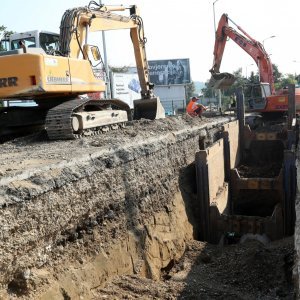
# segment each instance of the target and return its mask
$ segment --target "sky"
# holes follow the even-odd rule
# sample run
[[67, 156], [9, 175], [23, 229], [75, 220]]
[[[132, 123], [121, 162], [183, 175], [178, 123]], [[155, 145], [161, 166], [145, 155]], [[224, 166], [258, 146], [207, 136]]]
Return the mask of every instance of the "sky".
[[[145, 35], [147, 39], [146, 49], [148, 60], [189, 58], [192, 80], [197, 81], [207, 81], [210, 77], [209, 69], [212, 67], [214, 42], [214, 11], [216, 27], [222, 14], [227, 13], [229, 17], [255, 39], [264, 43], [265, 49], [270, 55], [271, 61], [277, 65], [282, 73], [300, 74], [300, 53], [299, 24], [298, 17], [300, 9], [300, 0], [277, 1], [273, 0], [187, 0], [183, 1], [175, 0], [101, 0], [105, 5], [137, 5], [144, 21]], [[62, 15], [66, 9], [88, 5], [89, 1], [79, 0], [54, 0], [48, 1], [26, 0], [16, 0], [14, 1], [2, 1], [0, 13], [0, 25], [4, 25], [9, 30], [20, 32], [38, 29], [43, 30], [58, 32]], [[128, 30], [106, 32], [107, 54], [109, 64], [113, 66], [134, 66], [135, 64], [132, 46]], [[233, 72], [241, 67], [243, 76], [249, 76], [252, 71], [257, 72], [257, 67], [251, 57], [230, 39], [226, 44], [220, 71], [224, 72]], [[92, 36], [93, 44], [101, 45], [101, 33], [97, 33]]]

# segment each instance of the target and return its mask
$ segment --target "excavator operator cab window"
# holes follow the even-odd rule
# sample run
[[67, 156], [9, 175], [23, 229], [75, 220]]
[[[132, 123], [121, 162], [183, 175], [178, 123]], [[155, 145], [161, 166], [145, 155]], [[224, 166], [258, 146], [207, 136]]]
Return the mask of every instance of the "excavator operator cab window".
[[262, 91], [262, 95], [263, 93], [264, 97], [267, 97], [271, 95], [271, 88], [269, 83], [262, 83], [260, 84]]
[[39, 37], [40, 41], [40, 47], [47, 53], [52, 54], [53, 52], [58, 50], [59, 46], [59, 35], [52, 34], [48, 33], [40, 33]]
[[266, 97], [270, 96], [271, 95], [271, 91], [270, 86], [268, 83], [262, 83], [260, 84], [254, 84], [247, 86], [245, 93], [245, 97], [249, 105], [250, 110], [251, 109], [264, 109], [266, 104]]
[[26, 38], [19, 39], [13, 40], [11, 42], [11, 50], [20, 49], [20, 42], [23, 42], [26, 48], [27, 47], [36, 47], [36, 41], [35, 37], [28, 37]]
[[251, 97], [257, 99], [258, 97], [258, 99], [262, 97], [263, 96], [262, 91], [260, 87], [260, 85], [254, 85], [256, 86], [252, 86], [251, 95]]

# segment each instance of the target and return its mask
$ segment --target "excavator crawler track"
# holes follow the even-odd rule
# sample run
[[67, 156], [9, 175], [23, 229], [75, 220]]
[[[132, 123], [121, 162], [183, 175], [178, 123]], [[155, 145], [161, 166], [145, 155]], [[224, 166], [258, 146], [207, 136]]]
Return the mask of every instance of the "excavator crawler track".
[[[72, 118], [74, 113], [79, 112], [84, 112], [86, 105], [91, 105], [97, 109], [95, 110], [102, 110], [105, 106], [109, 105], [115, 107], [120, 108], [119, 100], [97, 100], [83, 99], [77, 98], [63, 103], [49, 110], [46, 117], [45, 125], [46, 129], [49, 139], [53, 140], [57, 140], [76, 139], [86, 136], [94, 135], [114, 129], [121, 128], [125, 126], [125, 122], [116, 123], [97, 126], [92, 128], [82, 129], [78, 131], [74, 131], [72, 124]], [[121, 107], [121, 109], [127, 111], [126, 107]], [[114, 112], [112, 109], [112, 114]]]

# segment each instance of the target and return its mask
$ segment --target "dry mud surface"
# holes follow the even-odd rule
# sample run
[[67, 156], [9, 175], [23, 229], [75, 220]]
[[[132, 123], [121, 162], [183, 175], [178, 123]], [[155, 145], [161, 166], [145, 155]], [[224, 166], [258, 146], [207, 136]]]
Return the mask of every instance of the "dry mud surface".
[[75, 141], [48, 141], [44, 132], [15, 140], [1, 145], [0, 168], [0, 240], [0, 299], [173, 299], [177, 298], [200, 299], [291, 299], [291, 260], [293, 245], [291, 239], [264, 246], [254, 241], [241, 245], [233, 245], [222, 248], [194, 241], [198, 229], [193, 206], [196, 200], [194, 157], [196, 152], [218, 140], [221, 124], [231, 121], [229, 117], [214, 119], [201, 119], [180, 116], [153, 121], [144, 120], [129, 123], [127, 128]]

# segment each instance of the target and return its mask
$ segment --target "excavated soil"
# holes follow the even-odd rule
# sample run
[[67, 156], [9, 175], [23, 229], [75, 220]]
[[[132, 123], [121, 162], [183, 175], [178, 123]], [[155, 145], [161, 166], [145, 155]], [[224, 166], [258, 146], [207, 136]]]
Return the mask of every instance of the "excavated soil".
[[272, 162], [270, 163], [262, 163], [262, 165], [251, 164], [245, 165], [247, 164], [242, 164], [237, 167], [240, 176], [244, 178], [273, 178], [279, 175], [279, 173], [283, 165], [279, 162]]
[[230, 121], [230, 117], [215, 119], [199, 119], [179, 116], [155, 121], [143, 120], [131, 123], [123, 130], [109, 132], [102, 135], [73, 141], [48, 141], [44, 132], [15, 140], [1, 145], [0, 170], [0, 222], [1, 226], [0, 265], [0, 299], [201, 299], [293, 299], [291, 270], [293, 262], [293, 238], [264, 245], [256, 241], [247, 241], [243, 244], [219, 246], [211, 245], [193, 240], [198, 234], [198, 221], [195, 217], [194, 210], [196, 195], [194, 157], [196, 152], [214, 143], [219, 137], [221, 125]]
[[174, 261], [162, 274], [161, 282], [157, 282], [136, 276], [117, 276], [103, 288], [97, 290], [98, 294], [94, 299], [229, 299], [294, 299], [292, 272], [293, 266], [293, 238], [289, 238], [265, 245], [255, 240], [249, 240], [242, 244], [219, 246], [212, 245], [202, 242], [192, 241], [188, 243], [183, 257], [178, 261]]
[[186, 116], [153, 121], [144, 120], [130, 123], [124, 130], [114, 131], [101, 135], [73, 141], [49, 141], [43, 132], [15, 140], [1, 145], [0, 170], [0, 222], [1, 226], [0, 267], [0, 298], [25, 297], [37, 297], [43, 299], [61, 299], [81, 297], [91, 299], [94, 290], [114, 275], [135, 273], [155, 279], [159, 278], [161, 269], [167, 266], [172, 259], [179, 259], [183, 254], [186, 242], [192, 238], [196, 227], [188, 194], [195, 190], [195, 173], [193, 165], [195, 154], [198, 150], [211, 144], [218, 139], [222, 124], [228, 122], [231, 118], [207, 119], [194, 119]]
[[[102, 149], [108, 150], [112, 150], [120, 148], [125, 148], [129, 146], [140, 144], [150, 138], [156, 139], [159, 136], [186, 129], [193, 131], [193, 128], [202, 126], [205, 131], [207, 126], [211, 129], [216, 126], [218, 122], [223, 123], [230, 120], [230, 118], [208, 119], [201, 120], [184, 116], [170, 117], [163, 120], [158, 120], [154, 121], [146, 120], [128, 122], [127, 127], [120, 130], [107, 132], [99, 135], [78, 140], [66, 141], [48, 141], [47, 137], [45, 132], [41, 132], [5, 143], [1, 145], [0, 172], [1, 179], [0, 183], [4, 181], [6, 182], [8, 177], [12, 177], [28, 171], [29, 168], [34, 169], [48, 168], [52, 164], [67, 162], [85, 153], [91, 155]], [[204, 143], [203, 147], [208, 146], [213, 142], [212, 137], [218, 131], [210, 130], [202, 134]], [[149, 154], [153, 149], [148, 149]]]

